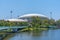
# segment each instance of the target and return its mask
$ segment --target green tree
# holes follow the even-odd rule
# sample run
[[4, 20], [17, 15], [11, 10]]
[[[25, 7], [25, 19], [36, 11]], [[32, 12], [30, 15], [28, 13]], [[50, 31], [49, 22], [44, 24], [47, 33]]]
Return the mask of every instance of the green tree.
[[56, 21], [56, 26], [60, 27], [60, 19]]
[[49, 22], [50, 25], [54, 26], [56, 23], [54, 19], [50, 19]]

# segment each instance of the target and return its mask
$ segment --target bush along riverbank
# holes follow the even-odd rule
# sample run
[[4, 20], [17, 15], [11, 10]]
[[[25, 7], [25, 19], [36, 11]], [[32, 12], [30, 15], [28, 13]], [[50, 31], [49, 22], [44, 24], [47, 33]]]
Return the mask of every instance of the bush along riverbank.
[[27, 32], [32, 31], [39, 31], [48, 30], [48, 28], [27, 28], [23, 29], [17, 32], [24, 32], [29, 31]]

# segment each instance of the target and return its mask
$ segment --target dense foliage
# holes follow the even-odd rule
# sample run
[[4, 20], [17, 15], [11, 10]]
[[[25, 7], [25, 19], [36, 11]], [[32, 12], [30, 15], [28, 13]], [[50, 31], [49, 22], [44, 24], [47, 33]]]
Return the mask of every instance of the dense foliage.
[[59, 29], [60, 27], [60, 19], [56, 21], [56, 24]]
[[[39, 17], [32, 17], [31, 20], [32, 18], [31, 22], [12, 22], [8, 21], [0, 20], [0, 26], [27, 26], [27, 25], [31, 27], [38, 27], [36, 28], [43, 27], [49, 27], [51, 25], [52, 26], [56, 25], [56, 24], [55, 20], [51, 19], [46, 18], [48, 19], [42, 19]], [[58, 23], [60, 22], [58, 21], [57, 21]], [[29, 24], [31, 25], [28, 25]]]
[[12, 22], [1, 20], [0, 21], [0, 26], [26, 26], [27, 24], [27, 22]]
[[48, 28], [50, 26], [54, 26], [55, 24], [55, 20], [51, 19], [46, 18], [48, 19], [42, 19], [39, 17], [32, 17], [32, 22], [30, 22], [31, 26], [34, 27], [40, 28], [41, 27]]

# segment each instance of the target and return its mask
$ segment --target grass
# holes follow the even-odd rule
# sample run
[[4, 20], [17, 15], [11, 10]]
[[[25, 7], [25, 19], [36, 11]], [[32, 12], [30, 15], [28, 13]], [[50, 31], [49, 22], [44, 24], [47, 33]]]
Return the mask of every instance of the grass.
[[48, 30], [48, 28], [37, 28], [33, 27], [35, 28], [26, 28], [19, 31], [19, 32], [30, 31], [35, 31], [39, 30], [40, 31], [44, 30]]

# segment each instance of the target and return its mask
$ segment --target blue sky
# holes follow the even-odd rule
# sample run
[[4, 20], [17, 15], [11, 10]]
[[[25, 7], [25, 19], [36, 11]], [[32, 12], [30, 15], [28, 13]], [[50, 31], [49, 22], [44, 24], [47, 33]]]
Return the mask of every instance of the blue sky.
[[10, 10], [11, 11], [12, 9], [13, 13], [12, 15], [13, 15], [13, 18], [18, 18], [16, 17], [24, 14], [33, 13], [38, 13], [43, 14], [49, 17], [50, 17], [50, 12], [52, 12], [52, 15], [53, 19], [57, 20], [60, 19], [60, 0], [0, 0], [0, 19], [9, 19], [11, 16]]

